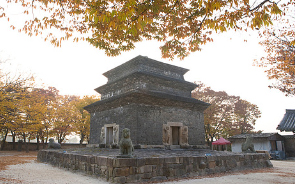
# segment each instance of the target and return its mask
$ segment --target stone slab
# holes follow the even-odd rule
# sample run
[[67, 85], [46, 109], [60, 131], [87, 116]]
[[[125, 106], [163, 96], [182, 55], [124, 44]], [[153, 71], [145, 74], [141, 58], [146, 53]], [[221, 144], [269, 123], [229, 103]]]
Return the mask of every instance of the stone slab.
[[[235, 171], [266, 168], [273, 167], [267, 155], [263, 153], [255, 153], [237, 154], [229, 152], [220, 152], [209, 150], [175, 150], [143, 149], [134, 151], [134, 158], [117, 158], [115, 154], [119, 154], [119, 150], [113, 149], [114, 150], [104, 149], [94, 150], [93, 148], [83, 149], [73, 151], [69, 150], [43, 150], [39, 151], [37, 159], [42, 162], [46, 162], [62, 168], [74, 168], [87, 174], [98, 176], [105, 179], [110, 182], [121, 183], [126, 183], [143, 181], [148, 182], [162, 181], [169, 179], [186, 178], [190, 176], [200, 176], [231, 171]], [[155, 154], [159, 157], [154, 158]], [[72, 161], [74, 156], [75, 158], [73, 163]], [[248, 164], [242, 164], [241, 161]], [[209, 154], [213, 156], [205, 156]]]

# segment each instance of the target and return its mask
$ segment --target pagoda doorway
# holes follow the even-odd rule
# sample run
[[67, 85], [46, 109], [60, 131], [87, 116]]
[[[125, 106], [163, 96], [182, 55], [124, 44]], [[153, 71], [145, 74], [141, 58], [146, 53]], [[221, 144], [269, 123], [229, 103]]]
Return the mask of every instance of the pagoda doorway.
[[171, 127], [172, 131], [172, 145], [180, 145], [180, 126], [173, 126]]

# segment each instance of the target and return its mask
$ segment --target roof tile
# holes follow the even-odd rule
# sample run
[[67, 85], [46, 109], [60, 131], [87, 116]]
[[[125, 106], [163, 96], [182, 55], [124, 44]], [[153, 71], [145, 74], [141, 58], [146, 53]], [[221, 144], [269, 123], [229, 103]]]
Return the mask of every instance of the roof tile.
[[286, 109], [286, 112], [283, 118], [277, 128], [277, 130], [284, 131], [288, 131], [295, 132], [295, 109]]

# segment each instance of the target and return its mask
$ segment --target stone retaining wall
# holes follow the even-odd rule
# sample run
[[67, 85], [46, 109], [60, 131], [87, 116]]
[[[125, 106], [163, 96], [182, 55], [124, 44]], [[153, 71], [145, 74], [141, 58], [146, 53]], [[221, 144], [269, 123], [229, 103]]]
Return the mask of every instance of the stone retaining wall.
[[[26, 151], [26, 144], [27, 144], [29, 152], [30, 151], [34, 151], [38, 150], [37, 147], [37, 143], [32, 142], [28, 143], [22, 143], [20, 146], [18, 142], [15, 142], [15, 146], [13, 146], [13, 142], [6, 142], [3, 150], [7, 151], [18, 150], [22, 151]], [[89, 144], [84, 144], [80, 145], [79, 143], [62, 143], [61, 146], [62, 149], [67, 149], [80, 148], [84, 148]], [[47, 143], [39, 143], [39, 150], [43, 149], [47, 149], [48, 145]], [[0, 147], [1, 149], [1, 144]]]
[[161, 158], [163, 157], [137, 158], [119, 158], [108, 156], [81, 155], [73, 153], [63, 153], [53, 150], [41, 150], [38, 154], [38, 161], [50, 163], [55, 166], [73, 171], [82, 171], [88, 174], [103, 178], [110, 182], [121, 183], [125, 183], [155, 181], [160, 181], [169, 179], [182, 178], [219, 173], [229, 171], [235, 171], [260, 168], [272, 167], [272, 165], [268, 158], [268, 154], [237, 154], [229, 156], [204, 156], [182, 157], [178, 156]]

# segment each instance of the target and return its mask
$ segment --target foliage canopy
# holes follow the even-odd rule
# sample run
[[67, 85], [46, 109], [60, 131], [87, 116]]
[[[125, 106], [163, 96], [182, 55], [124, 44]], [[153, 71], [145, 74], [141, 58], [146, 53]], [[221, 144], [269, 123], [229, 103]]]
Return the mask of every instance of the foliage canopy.
[[[162, 57], [173, 59], [175, 55], [182, 59], [192, 52], [200, 50], [200, 46], [212, 40], [210, 36], [212, 32], [223, 32], [231, 29], [240, 30], [255, 29], [272, 24], [272, 15], [277, 15], [282, 13], [276, 1], [264, 0], [252, 1], [246, 0], [142, 0], [6, 0], [6, 6], [0, 4], [0, 17], [5, 17], [9, 20], [10, 16], [7, 12], [7, 7], [14, 3], [21, 4], [24, 8], [24, 13], [29, 15], [27, 20], [19, 30], [24, 32], [31, 36], [41, 34], [45, 32], [47, 34], [45, 40], [50, 40], [53, 45], [60, 46], [62, 41], [73, 37], [74, 41], [82, 40], [86, 39], [89, 43], [98, 48], [104, 50], [107, 55], [112, 56], [118, 55], [123, 51], [127, 51], [135, 48], [135, 43], [144, 40], [156, 40], [164, 43], [161, 47]], [[63, 32], [62, 36], [52, 34], [52, 32], [48, 33], [44, 30], [54, 28]], [[11, 28], [16, 28], [13, 24]], [[81, 36], [76, 34], [81, 32]]]
[[254, 133], [254, 126], [256, 121], [260, 116], [261, 113], [258, 106], [240, 98], [239, 96], [232, 96], [223, 91], [215, 91], [201, 83], [198, 88], [197, 88], [192, 92], [192, 96], [197, 99], [204, 101], [211, 104], [204, 112], [205, 132], [205, 137], [208, 143], [213, 142], [214, 139], [218, 140], [221, 136], [225, 138], [235, 135], [239, 134], [248, 133]]
[[274, 25], [264, 30], [261, 34], [261, 37], [265, 39], [259, 43], [266, 48], [265, 49], [267, 56], [260, 59], [261, 60], [256, 61], [258, 66], [266, 67], [266, 71], [268, 78], [275, 82], [269, 87], [277, 89], [284, 93], [287, 96], [295, 96], [295, 28], [295, 16], [294, 18], [295, 10], [295, 2], [291, 2], [283, 5], [284, 12], [282, 16], [274, 18]]
[[32, 77], [24, 77], [20, 75], [16, 77], [11, 77], [9, 73], [5, 73], [0, 67], [0, 132], [1, 140], [1, 149], [4, 149], [7, 136], [11, 135], [13, 139], [13, 146], [15, 150], [15, 144], [16, 138], [23, 140], [25, 142], [28, 140], [37, 139], [37, 149], [39, 149], [39, 142], [46, 143], [51, 136], [57, 138], [60, 143], [64, 141], [66, 136], [74, 132], [75, 133], [80, 135], [80, 143], [89, 138], [90, 116], [83, 108], [85, 106], [99, 99], [95, 96], [86, 96], [82, 98], [76, 96], [60, 95], [57, 89], [53, 87], [48, 87], [48, 89], [38, 88], [34, 87], [34, 82]]

